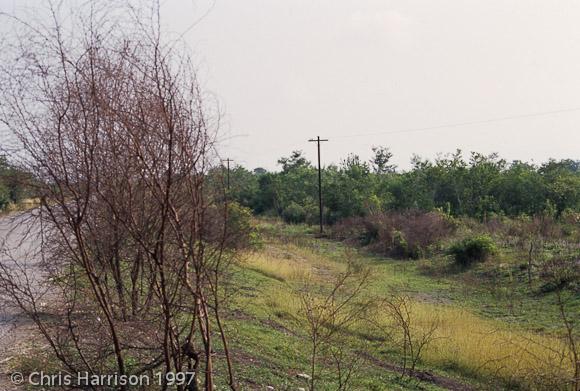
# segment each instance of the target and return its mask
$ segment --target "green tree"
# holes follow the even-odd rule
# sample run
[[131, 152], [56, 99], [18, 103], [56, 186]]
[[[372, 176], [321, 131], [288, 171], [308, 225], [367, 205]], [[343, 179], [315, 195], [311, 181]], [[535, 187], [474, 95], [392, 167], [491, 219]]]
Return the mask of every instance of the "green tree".
[[497, 154], [484, 155], [479, 153], [472, 152], [469, 164], [469, 169], [464, 188], [465, 190], [465, 206], [463, 212], [468, 215], [482, 218], [487, 214], [491, 212], [498, 212], [499, 208], [496, 200], [493, 195], [492, 190], [496, 182], [501, 176], [506, 166], [506, 161], [499, 158]]
[[369, 165], [361, 160], [359, 156], [355, 155], [350, 155], [342, 161], [340, 167], [332, 166], [325, 170], [324, 196], [326, 201], [324, 203], [327, 208], [327, 218], [329, 222], [333, 222], [339, 219], [354, 216], [360, 216], [377, 207], [377, 203], [375, 193], [375, 176], [371, 173]]
[[259, 188], [258, 177], [246, 169], [239, 165], [237, 165], [232, 169], [230, 171], [230, 197], [235, 200], [241, 205], [245, 207], [254, 208]]
[[390, 164], [393, 155], [388, 147], [378, 146], [380, 147], [372, 147], [373, 154], [374, 154], [370, 162], [372, 169], [375, 174], [379, 174], [394, 173], [396, 169], [396, 165]]
[[524, 214], [533, 215], [540, 213], [545, 206], [546, 194], [546, 190], [543, 178], [537, 171], [536, 167], [527, 163], [518, 161], [514, 161], [510, 166], [494, 183], [492, 192], [499, 205], [499, 209], [508, 215], [515, 216]]
[[567, 159], [559, 161], [551, 160], [540, 167], [539, 172], [543, 175], [546, 185], [547, 199], [555, 205], [557, 214], [560, 215], [565, 209], [580, 210], [580, 169], [579, 171], [580, 162]]

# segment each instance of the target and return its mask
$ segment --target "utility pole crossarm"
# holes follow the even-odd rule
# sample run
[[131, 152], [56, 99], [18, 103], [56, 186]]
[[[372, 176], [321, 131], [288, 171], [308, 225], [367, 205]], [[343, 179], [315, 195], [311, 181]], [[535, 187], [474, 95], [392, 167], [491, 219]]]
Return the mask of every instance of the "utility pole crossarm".
[[322, 139], [318, 135], [317, 138], [308, 140], [310, 142], [317, 142], [318, 158], [318, 179], [319, 201], [319, 213], [320, 233], [323, 234], [323, 214], [322, 191], [321, 168], [321, 154], [320, 143], [323, 142], [330, 141], [327, 139]]

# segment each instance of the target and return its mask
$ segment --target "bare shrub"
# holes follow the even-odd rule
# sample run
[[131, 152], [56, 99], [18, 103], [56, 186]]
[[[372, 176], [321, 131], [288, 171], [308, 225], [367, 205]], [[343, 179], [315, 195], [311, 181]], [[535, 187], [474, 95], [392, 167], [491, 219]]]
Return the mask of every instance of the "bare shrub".
[[386, 315], [387, 322], [382, 322], [381, 328], [388, 341], [393, 342], [402, 352], [402, 368], [401, 377], [407, 376], [412, 377], [425, 349], [436, 339], [436, 332], [439, 327], [439, 320], [435, 318], [427, 324], [417, 324], [413, 310], [413, 301], [407, 294], [393, 294], [382, 301], [382, 314]]
[[363, 298], [369, 282], [369, 270], [364, 268], [349, 256], [346, 271], [337, 275], [328, 289], [320, 292], [308, 283], [297, 292], [300, 299], [300, 317], [297, 321], [306, 325], [310, 350], [309, 386], [311, 391], [314, 391], [320, 378], [319, 361], [324, 358], [329, 358], [335, 367], [335, 379], [338, 385], [338, 390], [347, 390], [355, 370], [361, 358], [357, 355], [349, 352], [347, 346], [344, 342], [348, 335], [348, 328], [360, 320], [365, 312], [369, 308], [370, 300]]
[[541, 290], [545, 292], [555, 292], [564, 290], [568, 290], [574, 292], [580, 292], [580, 260], [574, 257], [555, 257], [543, 262], [541, 270], [540, 277], [543, 283]]
[[37, 220], [29, 222], [40, 227], [38, 238], [43, 261], [40, 272], [52, 305], [40, 309], [39, 281], [18, 275], [32, 273], [18, 256], [0, 266], [0, 285], [36, 323], [55, 355], [67, 370], [95, 374], [138, 374], [159, 369], [166, 373], [189, 372], [189, 386], [179, 384], [178, 389], [214, 389], [216, 345], [223, 348], [230, 388], [236, 388], [229, 350], [220, 314], [224, 296], [222, 286], [240, 238], [233, 237], [228, 226], [228, 202], [204, 188], [204, 177], [215, 158], [214, 143], [220, 115], [206, 103], [189, 58], [173, 44], [161, 40], [158, 5], [146, 16], [127, 5], [120, 8], [109, 2], [90, 2], [70, 10], [51, 5], [52, 23], [31, 24], [16, 19], [17, 43], [9, 49], [12, 62], [2, 67], [3, 99], [1, 105], [3, 122], [17, 137], [22, 147], [19, 163], [37, 174], [41, 204]]
[[[580, 339], [579, 332], [580, 318], [575, 306], [577, 296], [580, 291], [578, 284], [580, 277], [580, 263], [574, 258], [554, 258], [545, 262], [542, 266], [540, 277], [543, 283], [542, 290], [554, 294], [556, 303], [560, 317], [560, 329], [555, 334], [561, 342], [556, 346], [549, 346], [543, 343], [538, 339], [526, 339], [522, 341], [514, 341], [522, 351], [531, 356], [541, 369], [525, 374], [527, 382], [534, 385], [537, 389], [571, 390], [580, 391]], [[541, 346], [550, 354], [539, 356], [532, 353], [530, 347]]]
[[526, 253], [525, 254], [527, 261], [527, 267], [528, 285], [532, 285], [534, 274], [534, 269], [537, 267], [543, 256], [546, 242], [551, 241], [556, 241], [563, 235], [559, 224], [553, 217], [545, 215], [539, 215], [532, 217], [521, 217], [514, 221], [506, 235], [514, 237], [515, 247]]
[[409, 210], [404, 212], [393, 212], [346, 219], [338, 223], [333, 227], [332, 234], [335, 238], [366, 247], [370, 250], [377, 253], [404, 258], [420, 258], [429, 254], [433, 248], [438, 246], [443, 239], [451, 235], [455, 230], [455, 225], [451, 218], [438, 212], [424, 212], [417, 210]]

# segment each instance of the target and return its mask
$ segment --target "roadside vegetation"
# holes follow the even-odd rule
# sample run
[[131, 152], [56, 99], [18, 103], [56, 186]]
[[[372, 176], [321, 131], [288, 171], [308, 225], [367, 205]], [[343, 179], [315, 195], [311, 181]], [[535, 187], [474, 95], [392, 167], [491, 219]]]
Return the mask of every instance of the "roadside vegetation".
[[32, 207], [37, 206], [39, 202], [34, 191], [34, 176], [31, 172], [10, 163], [7, 157], [0, 155], [0, 214], [16, 210], [28, 209]]
[[[38, 347], [10, 362], [11, 369], [27, 375], [32, 371], [133, 375], [162, 373], [161, 384], [151, 385], [150, 390], [318, 390], [580, 390], [580, 161], [572, 160], [551, 161], [538, 165], [474, 153], [466, 160], [460, 151], [429, 161], [414, 156], [411, 170], [401, 171], [392, 165], [389, 148], [377, 147], [369, 163], [354, 155], [323, 169], [325, 235], [313, 233], [318, 216], [316, 169], [298, 151], [280, 159], [280, 172], [221, 167], [216, 145], [220, 114], [202, 91], [190, 58], [175, 43], [162, 40], [158, 5], [141, 11], [128, 3], [110, 8], [107, 2], [67, 10], [62, 3], [49, 5], [53, 19], [37, 24], [13, 20], [17, 33], [6, 51], [0, 73], [2, 83], [1, 120], [21, 143], [22, 153], [0, 160], [0, 212], [38, 196], [37, 208], [19, 221], [29, 239], [39, 247], [24, 257], [1, 247], [0, 292], [36, 326]], [[178, 385], [171, 374], [186, 374]]]
[[[232, 390], [237, 389], [222, 309], [229, 297], [226, 290], [237, 251], [252, 242], [248, 210], [231, 205], [222, 188], [205, 186], [207, 171], [217, 161], [214, 145], [220, 112], [206, 102], [190, 59], [178, 44], [162, 40], [158, 3], [140, 9], [127, 2], [94, 2], [78, 4], [59, 2], [45, 5], [51, 17], [39, 20], [31, 10], [31, 21], [0, 15], [11, 26], [0, 68], [1, 85], [0, 116], [4, 127], [11, 132], [22, 148], [11, 157], [12, 172], [34, 172], [34, 191], [40, 198], [40, 207], [13, 220], [20, 228], [12, 243], [32, 243], [28, 252], [13, 252], [6, 237], [0, 243], [0, 295], [35, 325], [44, 347], [30, 359], [44, 358], [49, 365], [23, 365], [31, 370], [123, 377], [148, 373], [156, 389], [213, 390], [218, 377]], [[90, 388], [128, 390], [130, 384], [99, 384]]]

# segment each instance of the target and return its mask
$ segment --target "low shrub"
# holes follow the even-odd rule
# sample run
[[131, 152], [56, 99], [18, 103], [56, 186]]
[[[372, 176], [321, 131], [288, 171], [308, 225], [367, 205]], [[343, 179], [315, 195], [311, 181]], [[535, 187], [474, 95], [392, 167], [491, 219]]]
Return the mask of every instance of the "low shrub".
[[306, 211], [304, 207], [295, 202], [291, 202], [282, 212], [282, 216], [285, 222], [295, 224], [301, 223], [305, 222], [307, 215]]
[[319, 223], [319, 208], [318, 204], [311, 203], [307, 203], [304, 207], [305, 215], [306, 213], [305, 219], [305, 223], [309, 225], [318, 225]]
[[233, 202], [228, 205], [228, 211], [227, 230], [228, 236], [225, 243], [227, 247], [239, 249], [251, 247], [255, 247], [260, 245], [260, 239], [256, 228], [252, 221], [252, 213], [250, 209], [235, 202]]
[[487, 235], [478, 235], [476, 236], [470, 237], [456, 243], [451, 246], [448, 251], [449, 255], [453, 256], [455, 262], [463, 266], [468, 266], [476, 262], [481, 262], [486, 260], [491, 256], [497, 253], [497, 249], [496, 245], [491, 237]]
[[334, 238], [367, 248], [372, 252], [395, 257], [417, 259], [425, 256], [445, 238], [451, 235], [456, 229], [455, 223], [450, 217], [438, 212], [424, 212], [416, 210], [409, 210], [404, 212], [377, 213], [363, 217], [355, 217], [342, 220], [333, 227], [331, 234]]
[[545, 261], [541, 266], [540, 278], [543, 283], [540, 289], [541, 292], [546, 293], [566, 289], [580, 294], [580, 259], [573, 257], [557, 257]]
[[226, 210], [225, 205], [212, 205], [205, 210], [205, 216], [208, 223], [204, 225], [204, 240], [211, 245], [219, 244], [224, 246], [228, 249], [243, 249], [258, 246], [260, 242], [259, 236], [255, 226], [252, 220], [252, 213], [250, 209], [242, 206], [236, 202], [229, 202]]

